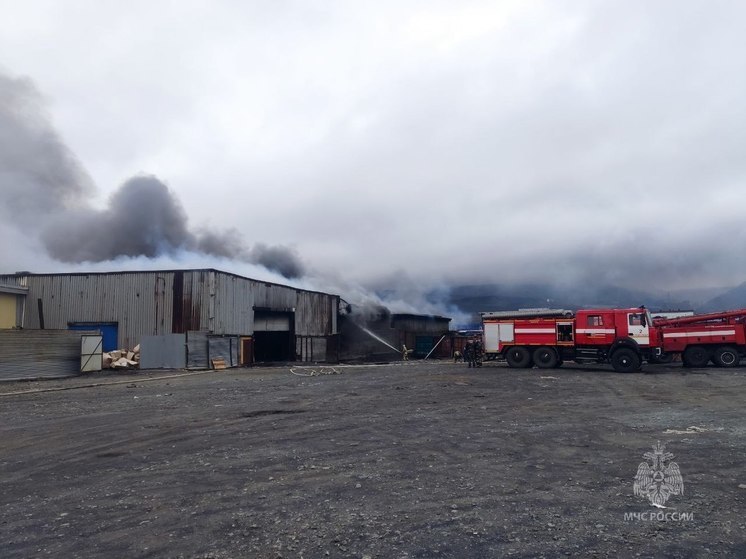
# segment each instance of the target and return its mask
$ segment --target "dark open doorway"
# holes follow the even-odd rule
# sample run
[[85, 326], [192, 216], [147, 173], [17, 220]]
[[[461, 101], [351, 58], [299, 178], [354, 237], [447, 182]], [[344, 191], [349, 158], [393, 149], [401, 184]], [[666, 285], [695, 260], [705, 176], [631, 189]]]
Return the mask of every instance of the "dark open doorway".
[[290, 331], [256, 331], [254, 334], [254, 357], [256, 362], [266, 362], [289, 361], [294, 360], [291, 351]]

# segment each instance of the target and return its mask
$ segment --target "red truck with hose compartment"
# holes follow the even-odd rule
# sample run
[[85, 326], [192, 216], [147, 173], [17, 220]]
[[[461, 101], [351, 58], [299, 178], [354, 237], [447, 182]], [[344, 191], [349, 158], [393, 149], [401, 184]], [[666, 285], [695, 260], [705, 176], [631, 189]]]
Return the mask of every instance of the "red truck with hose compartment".
[[540, 368], [551, 368], [560, 366], [564, 361], [604, 363], [610, 363], [617, 372], [631, 372], [639, 370], [644, 361], [652, 361], [661, 354], [659, 333], [648, 310], [644, 307], [623, 309], [585, 309], [574, 312], [538, 310], [534, 313], [523, 311], [482, 313], [485, 354], [489, 357], [503, 358], [512, 368], [529, 368], [535, 365]]
[[711, 360], [716, 366], [727, 367], [739, 366], [741, 358], [746, 352], [746, 309], [735, 310], [665, 319], [654, 319], [654, 326], [661, 338], [661, 347], [664, 359], [680, 354], [685, 367], [705, 367]]

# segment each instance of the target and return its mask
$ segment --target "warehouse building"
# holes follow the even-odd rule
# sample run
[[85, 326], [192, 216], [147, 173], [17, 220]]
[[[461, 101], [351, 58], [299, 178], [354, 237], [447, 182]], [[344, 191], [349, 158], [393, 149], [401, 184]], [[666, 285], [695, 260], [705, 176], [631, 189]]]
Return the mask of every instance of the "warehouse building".
[[0, 276], [0, 324], [3, 328], [97, 330], [103, 335], [103, 351], [142, 345], [142, 367], [210, 367], [212, 357], [221, 354], [228, 365], [249, 365], [254, 362], [291, 361], [338, 361], [338, 318], [339, 296], [260, 281], [213, 269], [95, 273], [38, 274], [24, 272]]

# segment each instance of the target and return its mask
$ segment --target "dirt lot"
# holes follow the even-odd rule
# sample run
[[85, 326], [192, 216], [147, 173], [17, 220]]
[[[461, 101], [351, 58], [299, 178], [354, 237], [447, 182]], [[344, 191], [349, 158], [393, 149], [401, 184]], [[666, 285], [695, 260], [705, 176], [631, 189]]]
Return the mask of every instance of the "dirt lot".
[[[287, 368], [234, 370], [154, 380], [166, 372], [108, 375], [49, 382], [0, 384], [3, 393], [61, 387], [65, 390], [0, 396], [0, 554], [4, 557], [451, 557], [546, 556], [651, 557], [746, 556], [746, 370], [683, 370], [678, 366], [647, 368], [656, 373], [626, 375], [580, 367], [519, 372], [491, 363], [477, 370], [446, 362], [413, 362], [383, 366], [338, 367], [335, 375], [295, 376]], [[659, 440], [674, 454], [684, 481], [684, 494], [671, 496], [664, 511], [633, 495], [633, 479], [644, 454]], [[625, 513], [658, 513], [677, 512], [679, 520], [624, 519]], [[114, 381], [120, 384], [66, 390], [89, 383]]]

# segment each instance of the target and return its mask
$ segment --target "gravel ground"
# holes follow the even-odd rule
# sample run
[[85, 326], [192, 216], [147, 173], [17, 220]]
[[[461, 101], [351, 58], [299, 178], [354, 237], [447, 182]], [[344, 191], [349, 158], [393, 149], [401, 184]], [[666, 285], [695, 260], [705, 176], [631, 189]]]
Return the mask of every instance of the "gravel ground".
[[[0, 556], [5, 557], [370, 557], [746, 557], [746, 369], [685, 370], [677, 366], [648, 367], [649, 374], [624, 375], [588, 367], [516, 371], [494, 362], [476, 370], [448, 362], [410, 362], [390, 365], [325, 368], [254, 368], [176, 376], [179, 372], [146, 371], [125, 375], [100, 374], [61, 381], [0, 384]], [[674, 454], [684, 481], [684, 494], [671, 496], [664, 510], [633, 494], [633, 479], [643, 456], [659, 440]], [[645, 517], [659, 512], [672, 514], [668, 521]]]

